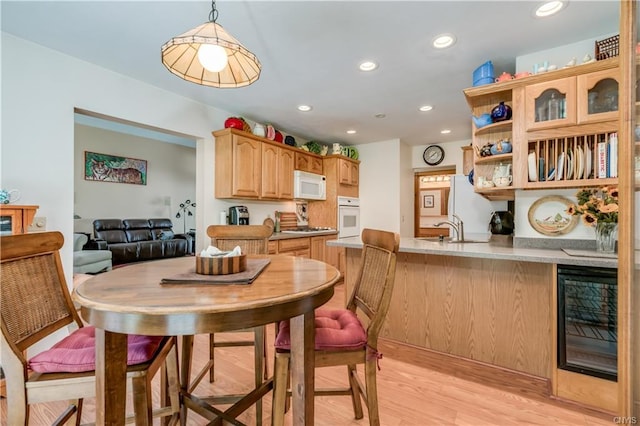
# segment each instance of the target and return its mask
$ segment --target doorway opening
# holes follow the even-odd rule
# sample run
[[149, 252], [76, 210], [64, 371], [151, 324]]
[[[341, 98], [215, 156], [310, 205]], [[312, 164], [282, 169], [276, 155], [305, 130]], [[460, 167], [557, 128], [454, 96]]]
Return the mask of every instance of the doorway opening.
[[[74, 107], [74, 232], [93, 235], [93, 220], [105, 218], [172, 218], [174, 230], [195, 228], [195, 216], [176, 215], [181, 211], [180, 201], [187, 200], [196, 202], [196, 137]], [[109, 169], [117, 170], [126, 168], [118, 164], [125, 164], [128, 171], [136, 170], [145, 175], [144, 179], [123, 179], [121, 173], [112, 174]], [[96, 158], [105, 158], [104, 164], [91, 160]], [[106, 161], [122, 161], [111, 164]]]
[[435, 227], [434, 224], [448, 219], [448, 203], [450, 184], [450, 176], [456, 173], [455, 167], [430, 171], [426, 171], [416, 172], [414, 176], [414, 237], [449, 236], [449, 227]]

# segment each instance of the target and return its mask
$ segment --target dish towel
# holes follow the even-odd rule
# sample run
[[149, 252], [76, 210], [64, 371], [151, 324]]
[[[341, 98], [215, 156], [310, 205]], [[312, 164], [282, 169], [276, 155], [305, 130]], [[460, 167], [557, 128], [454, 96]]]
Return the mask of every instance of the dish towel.
[[160, 284], [181, 284], [204, 285], [218, 285], [241, 284], [251, 284], [270, 263], [270, 259], [247, 259], [247, 266], [245, 271], [236, 274], [218, 275], [206, 275], [195, 273], [195, 266], [183, 273], [176, 274], [162, 279]]

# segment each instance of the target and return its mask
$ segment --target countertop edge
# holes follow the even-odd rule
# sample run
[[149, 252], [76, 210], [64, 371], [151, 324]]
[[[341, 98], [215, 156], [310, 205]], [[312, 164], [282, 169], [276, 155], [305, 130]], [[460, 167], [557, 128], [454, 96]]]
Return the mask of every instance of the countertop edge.
[[[401, 238], [399, 253], [410, 253], [473, 258], [532, 262], [582, 266], [617, 268], [618, 259], [591, 257], [570, 256], [560, 249], [538, 249], [513, 247], [502, 244], [486, 243], [472, 243], [460, 244], [440, 243], [436, 241], [428, 241], [412, 238]], [[362, 245], [360, 237], [351, 237], [327, 241], [327, 246], [361, 249]], [[636, 251], [636, 266], [640, 265], [640, 252]]]
[[286, 239], [305, 238], [319, 236], [324, 236], [337, 235], [339, 231], [333, 230], [329, 231], [319, 231], [300, 233], [283, 233], [281, 232], [277, 233], [273, 233], [269, 240], [269, 241], [273, 241]]

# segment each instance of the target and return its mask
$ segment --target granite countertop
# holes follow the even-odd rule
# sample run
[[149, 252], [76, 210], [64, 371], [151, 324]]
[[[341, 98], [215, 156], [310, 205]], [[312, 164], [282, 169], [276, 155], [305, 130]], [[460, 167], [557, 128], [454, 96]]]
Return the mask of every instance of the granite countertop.
[[285, 233], [281, 232], [277, 233], [273, 233], [269, 239], [270, 241], [287, 239], [302, 238], [306, 238], [316, 236], [337, 235], [338, 231], [336, 230], [325, 230], [321, 231], [317, 231], [300, 233]]
[[[452, 256], [489, 259], [499, 259], [519, 261], [600, 267], [616, 268], [618, 263], [617, 258], [571, 256], [560, 249], [521, 248], [501, 242], [475, 243], [451, 243], [415, 238], [401, 238], [399, 252]], [[360, 236], [327, 241], [327, 245], [331, 246], [351, 248], [363, 248]], [[640, 252], [636, 251], [636, 264], [640, 264]]]

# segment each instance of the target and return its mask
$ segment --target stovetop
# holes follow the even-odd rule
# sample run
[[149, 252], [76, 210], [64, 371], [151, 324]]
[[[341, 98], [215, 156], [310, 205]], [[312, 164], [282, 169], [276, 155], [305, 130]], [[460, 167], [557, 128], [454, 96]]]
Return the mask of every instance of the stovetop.
[[282, 230], [281, 233], [307, 233], [318, 232], [331, 231], [335, 231], [335, 229], [327, 227], [299, 227], [287, 230]]

